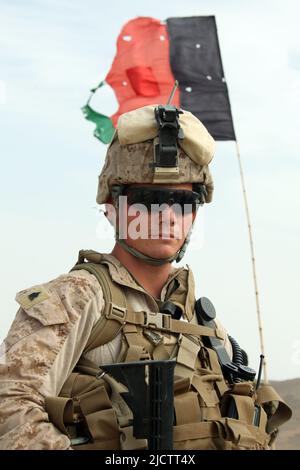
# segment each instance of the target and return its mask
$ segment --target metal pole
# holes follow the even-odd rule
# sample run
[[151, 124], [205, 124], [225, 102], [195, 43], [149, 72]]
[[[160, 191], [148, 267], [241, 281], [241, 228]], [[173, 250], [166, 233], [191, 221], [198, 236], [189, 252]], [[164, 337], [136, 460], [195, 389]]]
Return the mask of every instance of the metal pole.
[[252, 267], [253, 276], [255, 292], [256, 307], [258, 324], [261, 353], [264, 357], [263, 362], [264, 382], [268, 384], [267, 367], [265, 356], [262, 320], [260, 310], [259, 298], [259, 294], [257, 281], [256, 270], [256, 265], [254, 251], [254, 247], [252, 231], [249, 209], [246, 190], [245, 182], [240, 153], [239, 146], [236, 139], [236, 147], [239, 169], [241, 179], [243, 194], [245, 208], [247, 221], [249, 238], [251, 255]]

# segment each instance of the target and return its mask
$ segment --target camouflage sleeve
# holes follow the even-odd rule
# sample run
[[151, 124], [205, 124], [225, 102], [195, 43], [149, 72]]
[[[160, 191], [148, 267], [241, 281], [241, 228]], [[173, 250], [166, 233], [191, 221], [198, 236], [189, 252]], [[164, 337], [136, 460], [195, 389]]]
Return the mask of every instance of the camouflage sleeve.
[[21, 306], [10, 329], [4, 344], [4, 353], [0, 359], [0, 449], [70, 449], [70, 442], [67, 436], [63, 434], [50, 422], [44, 406], [46, 396], [57, 396], [63, 384], [73, 369], [81, 354], [94, 324], [101, 314], [104, 302], [101, 288], [96, 278], [87, 272], [82, 270], [61, 276], [46, 284], [22, 291], [15, 297]]

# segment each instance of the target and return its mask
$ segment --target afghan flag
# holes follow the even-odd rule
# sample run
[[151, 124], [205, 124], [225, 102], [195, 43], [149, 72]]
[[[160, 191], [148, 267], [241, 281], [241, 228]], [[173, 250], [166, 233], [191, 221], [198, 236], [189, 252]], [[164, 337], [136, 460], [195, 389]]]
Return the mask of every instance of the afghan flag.
[[86, 118], [96, 124], [94, 135], [104, 143], [109, 143], [111, 139], [119, 117], [123, 113], [151, 104], [166, 104], [175, 81], [180, 82], [171, 104], [191, 112], [200, 119], [211, 134], [217, 140], [235, 140], [235, 136], [227, 85], [225, 81], [218, 39], [215, 16], [199, 16], [201, 17], [170, 18], [165, 22], [149, 17], [138, 17], [125, 24], [117, 40], [117, 52], [110, 70], [104, 80], [95, 88], [91, 90], [92, 94], [99, 88], [105, 84], [110, 85], [113, 89], [119, 104], [118, 112], [109, 117], [99, 113], [91, 108], [90, 101], [82, 108]]

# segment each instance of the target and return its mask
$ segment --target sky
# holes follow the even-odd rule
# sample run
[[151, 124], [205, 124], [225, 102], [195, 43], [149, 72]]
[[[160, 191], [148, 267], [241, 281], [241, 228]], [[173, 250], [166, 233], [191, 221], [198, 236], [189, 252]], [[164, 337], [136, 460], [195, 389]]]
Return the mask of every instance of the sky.
[[[92, 0], [0, 0], [0, 195], [1, 217], [0, 245], [1, 249], [0, 279], [1, 293], [0, 341], [4, 338], [18, 308], [14, 298], [17, 291], [48, 281], [69, 270], [74, 265], [79, 249], [89, 248], [108, 253], [113, 245], [113, 235], [95, 201], [98, 175], [104, 160], [106, 147], [93, 137], [93, 125], [84, 119], [80, 109], [85, 103], [91, 88], [105, 78], [116, 52], [116, 39], [124, 23], [137, 16], [149, 16], [163, 20], [169, 17], [215, 15], [226, 79], [229, 89], [232, 111], [244, 169], [254, 237], [258, 282], [266, 348], [269, 378], [279, 380], [300, 376], [300, 323], [299, 188], [300, 166], [298, 143], [300, 120], [300, 75], [299, 2], [295, 0], [184, 0], [153, 0], [147, 3], [133, 0], [103, 2]], [[194, 269], [198, 297], [206, 296], [215, 304], [218, 318], [249, 354], [250, 365], [257, 369], [260, 353], [248, 234], [234, 142], [219, 142], [211, 167], [216, 188], [213, 202], [200, 211], [194, 238], [183, 261]], [[107, 86], [100, 89], [92, 105], [101, 112], [110, 115], [117, 111], [117, 103], [112, 90]]]

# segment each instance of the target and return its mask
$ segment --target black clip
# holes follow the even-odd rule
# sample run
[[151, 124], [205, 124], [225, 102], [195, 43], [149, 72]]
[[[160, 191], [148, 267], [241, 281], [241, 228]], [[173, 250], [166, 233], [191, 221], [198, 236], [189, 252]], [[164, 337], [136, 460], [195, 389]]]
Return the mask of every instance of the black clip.
[[172, 105], [159, 105], [155, 110], [155, 116], [157, 123], [159, 140], [155, 147], [155, 160], [154, 167], [170, 168], [178, 166], [178, 156], [177, 139], [184, 139], [183, 131], [179, 123], [179, 114], [183, 114], [183, 111]]

